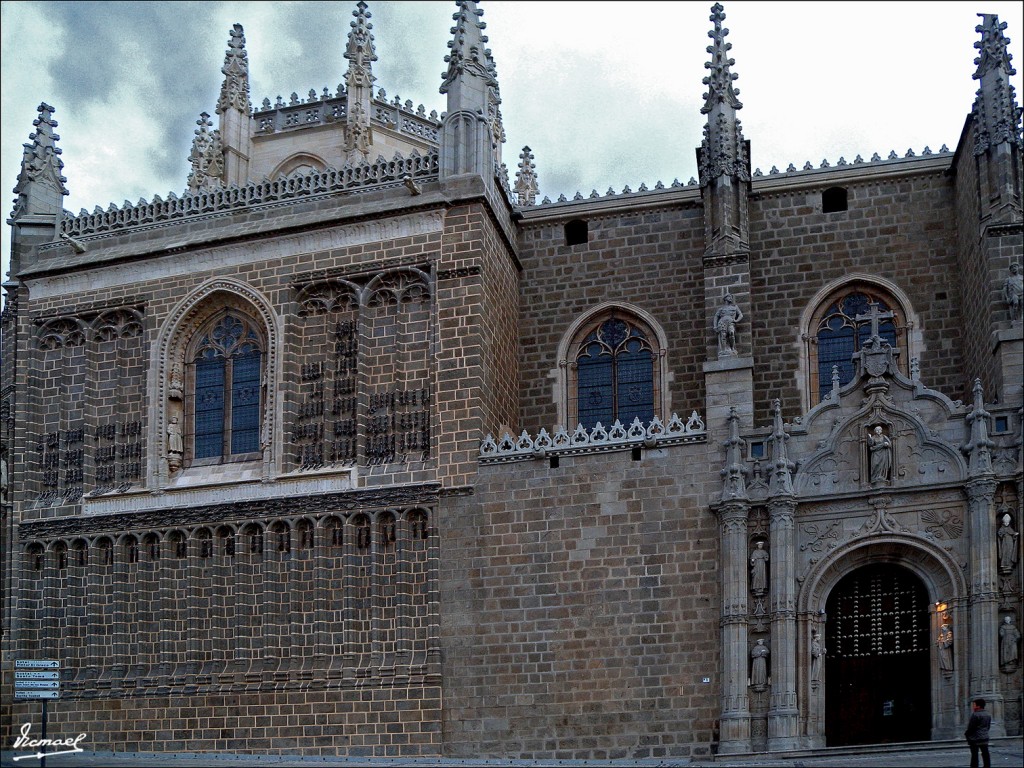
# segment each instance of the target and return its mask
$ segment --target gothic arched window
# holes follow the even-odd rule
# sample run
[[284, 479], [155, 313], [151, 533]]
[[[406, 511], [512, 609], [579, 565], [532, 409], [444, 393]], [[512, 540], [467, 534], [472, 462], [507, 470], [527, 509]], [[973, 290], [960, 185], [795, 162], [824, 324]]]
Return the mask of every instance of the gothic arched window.
[[602, 316], [582, 328], [571, 351], [571, 367], [575, 375], [570, 379], [569, 408], [569, 425], [580, 424], [589, 429], [599, 422], [607, 428], [616, 420], [628, 426], [636, 417], [646, 424], [654, 417], [658, 400], [657, 383], [657, 369], [658, 353], [652, 343], [653, 334], [634, 319], [623, 313], [613, 313]]
[[260, 424], [262, 389], [261, 375], [264, 352], [264, 343], [255, 323], [242, 313], [228, 309], [214, 318], [195, 336], [187, 357], [193, 394], [190, 399], [191, 457], [193, 461], [255, 458], [260, 448]]
[[899, 353], [897, 359], [900, 370], [907, 373], [907, 341], [905, 313], [894, 298], [872, 286], [856, 283], [846, 285], [834, 292], [820, 304], [812, 319], [808, 335], [810, 346], [810, 389], [812, 405], [824, 399], [832, 388], [833, 368], [838, 369], [839, 383], [842, 387], [852, 380], [856, 372], [853, 357], [872, 336], [872, 315], [875, 314], [879, 336]]

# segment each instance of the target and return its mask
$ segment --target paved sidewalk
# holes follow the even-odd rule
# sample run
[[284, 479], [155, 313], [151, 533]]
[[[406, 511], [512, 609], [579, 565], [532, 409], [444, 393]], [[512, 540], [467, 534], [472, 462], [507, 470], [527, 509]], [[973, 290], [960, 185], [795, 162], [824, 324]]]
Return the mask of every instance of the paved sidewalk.
[[[313, 768], [317, 766], [337, 766], [341, 768], [516, 768], [860, 768], [960, 768], [969, 765], [969, 750], [964, 742], [938, 742], [890, 746], [869, 746], [857, 749], [803, 751], [770, 756], [762, 754], [685, 759], [625, 760], [550, 760], [422, 758], [418, 759], [374, 758], [307, 757], [274, 755], [243, 755], [212, 753], [156, 754], [94, 753], [67, 754], [47, 757], [46, 768], [213, 768]], [[990, 748], [993, 768], [1020, 768], [1024, 763], [1024, 741], [1019, 737], [995, 739]], [[4, 768], [29, 768], [40, 765], [40, 761], [26, 752], [3, 751], [0, 755], [0, 765]]]

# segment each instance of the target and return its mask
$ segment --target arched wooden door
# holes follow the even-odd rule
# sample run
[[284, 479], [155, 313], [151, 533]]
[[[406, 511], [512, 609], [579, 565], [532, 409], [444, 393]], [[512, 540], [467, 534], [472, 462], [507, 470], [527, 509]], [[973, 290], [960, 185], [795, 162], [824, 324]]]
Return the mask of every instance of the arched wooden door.
[[872, 564], [860, 568], [841, 579], [827, 600], [826, 649], [826, 742], [827, 746], [929, 740], [931, 735], [930, 644], [928, 598], [923, 582], [907, 569], [894, 564]]

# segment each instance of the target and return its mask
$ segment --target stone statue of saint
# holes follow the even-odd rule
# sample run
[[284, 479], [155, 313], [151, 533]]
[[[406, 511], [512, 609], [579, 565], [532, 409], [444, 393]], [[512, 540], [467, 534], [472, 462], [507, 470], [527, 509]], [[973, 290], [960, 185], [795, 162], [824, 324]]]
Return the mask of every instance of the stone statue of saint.
[[1014, 623], [1011, 616], [1007, 615], [1003, 617], [1003, 622], [999, 629], [999, 662], [1002, 667], [1013, 668], [1017, 666], [1019, 658], [1018, 651], [1018, 645], [1021, 635]]
[[751, 672], [751, 685], [756, 690], [763, 690], [767, 687], [768, 677], [768, 672], [767, 659], [770, 654], [769, 648], [764, 645], [764, 639], [758, 639], [755, 646], [751, 650], [751, 657], [752, 661]]
[[942, 672], [950, 674], [953, 670], [953, 646], [954, 640], [952, 630], [948, 623], [943, 622], [940, 629], [937, 642], [939, 667]]
[[171, 417], [167, 430], [167, 446], [169, 454], [176, 454], [180, 456], [183, 452], [183, 441], [181, 428], [178, 422], [177, 416]]
[[1003, 290], [1004, 298], [1009, 309], [1012, 321], [1016, 323], [1024, 319], [1024, 277], [1021, 273], [1020, 264], [1014, 263], [1009, 266], [1010, 275], [1005, 281]]
[[881, 426], [875, 426], [873, 430], [868, 437], [869, 449], [870, 483], [883, 483], [889, 480], [892, 458], [892, 448], [890, 438], [885, 435]]
[[1008, 514], [1003, 514], [1002, 523], [998, 531], [998, 560], [999, 572], [1003, 574], [1011, 573], [1018, 557], [1018, 547], [1017, 543], [1019, 534], [1012, 527], [1012, 517]]
[[713, 324], [718, 336], [718, 358], [736, 356], [736, 326], [744, 317], [731, 294], [727, 293], [724, 297], [724, 303], [715, 313]]
[[812, 682], [816, 682], [820, 681], [821, 667], [821, 663], [824, 652], [824, 648], [819, 631], [815, 629], [812, 634], [810, 653], [811, 657], [811, 678]]
[[769, 553], [764, 550], [764, 541], [757, 541], [755, 550], [751, 554], [750, 558], [751, 584], [751, 592], [756, 595], [762, 595], [766, 593], [768, 580], [767, 575], [767, 566], [769, 558]]

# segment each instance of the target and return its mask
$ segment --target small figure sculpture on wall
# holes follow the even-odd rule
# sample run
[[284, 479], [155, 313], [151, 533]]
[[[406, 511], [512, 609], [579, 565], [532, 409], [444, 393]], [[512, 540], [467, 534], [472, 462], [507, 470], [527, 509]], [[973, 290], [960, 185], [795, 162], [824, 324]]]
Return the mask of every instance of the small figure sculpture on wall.
[[735, 356], [737, 352], [736, 347], [736, 325], [743, 320], [743, 313], [735, 303], [734, 298], [730, 293], [726, 293], [723, 305], [719, 307], [715, 314], [713, 324], [718, 336], [718, 358]]
[[172, 416], [167, 427], [167, 441], [168, 463], [171, 472], [175, 472], [181, 468], [183, 452], [183, 441], [181, 427], [176, 416]]
[[1010, 615], [1005, 615], [999, 630], [999, 663], [1003, 671], [1012, 672], [1017, 668], [1019, 661], [1018, 645], [1021, 635]]
[[891, 441], [880, 426], [876, 426], [868, 436], [870, 479], [871, 484], [879, 484], [888, 482], [892, 463], [892, 446]]
[[1005, 301], [1009, 309], [1011, 320], [1015, 324], [1021, 322], [1024, 317], [1024, 277], [1021, 273], [1020, 264], [1014, 263], [1009, 266], [1010, 275], [1004, 283], [1003, 292]]
[[183, 391], [184, 387], [182, 367], [180, 363], [175, 362], [172, 366], [168, 384], [168, 397], [171, 399], [181, 400], [183, 397]]
[[939, 668], [945, 674], [951, 674], [953, 670], [953, 648], [954, 640], [952, 630], [948, 623], [944, 621], [940, 628], [937, 641]]
[[752, 661], [751, 670], [751, 685], [755, 691], [762, 691], [767, 688], [768, 678], [768, 669], [767, 660], [770, 653], [768, 647], [764, 645], [764, 639], [758, 639], [755, 646], [751, 650], [751, 657]]
[[1001, 520], [1002, 524], [998, 530], [998, 565], [1000, 574], [1008, 574], [1012, 572], [1018, 557], [1018, 533], [1012, 528], [1012, 519], [1010, 514], [1004, 514]]
[[820, 682], [821, 666], [821, 661], [824, 654], [824, 648], [819, 630], [815, 629], [812, 633], [810, 652], [811, 658], [811, 679], [812, 683], [816, 683]]
[[769, 558], [769, 553], [764, 550], [764, 541], [757, 541], [754, 550], [751, 554], [750, 559], [750, 589], [753, 594], [759, 596], [767, 593], [767, 566]]

